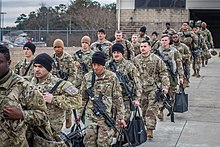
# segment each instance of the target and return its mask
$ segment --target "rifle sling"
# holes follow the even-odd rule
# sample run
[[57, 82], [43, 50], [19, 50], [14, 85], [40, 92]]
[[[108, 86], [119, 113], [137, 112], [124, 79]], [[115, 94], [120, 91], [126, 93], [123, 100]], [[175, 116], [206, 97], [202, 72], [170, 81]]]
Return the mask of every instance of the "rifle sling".
[[33, 63], [34, 59], [33, 61], [32, 59], [26, 70], [25, 69], [25, 73], [21, 76], [26, 76], [26, 75], [28, 72], [30, 68]]
[[56, 90], [63, 80], [61, 79], [60, 79], [49, 92], [49, 93], [53, 93], [55, 90], [56, 92]]

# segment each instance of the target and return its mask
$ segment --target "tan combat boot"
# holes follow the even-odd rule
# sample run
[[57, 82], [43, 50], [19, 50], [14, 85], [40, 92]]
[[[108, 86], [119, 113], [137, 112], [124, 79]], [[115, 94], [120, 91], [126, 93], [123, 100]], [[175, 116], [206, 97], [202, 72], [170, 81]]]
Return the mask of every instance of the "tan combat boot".
[[200, 70], [197, 70], [197, 72], [196, 77], [199, 78], [200, 76], [200, 72], [199, 74]]
[[192, 76], [196, 76], [197, 75], [196, 70], [193, 69], [194, 73], [193, 72]]
[[147, 132], [147, 136], [149, 139], [153, 138], [153, 129], [149, 129], [148, 127]]
[[71, 117], [69, 118], [67, 118], [66, 121], [66, 128], [70, 128], [72, 125], [72, 121]]
[[163, 111], [161, 110], [159, 110], [157, 114], [158, 119], [161, 121], [163, 121], [164, 117]]

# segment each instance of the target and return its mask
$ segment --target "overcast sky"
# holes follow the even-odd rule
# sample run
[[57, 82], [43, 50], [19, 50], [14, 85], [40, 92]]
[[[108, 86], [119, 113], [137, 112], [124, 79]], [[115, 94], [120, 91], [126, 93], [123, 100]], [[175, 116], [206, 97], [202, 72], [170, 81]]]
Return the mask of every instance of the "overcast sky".
[[[60, 4], [69, 4], [69, 2], [70, 0], [0, 0], [1, 1], [2, 1], [2, 12], [4, 12], [7, 14], [2, 14], [2, 27], [9, 26], [15, 26], [16, 24], [14, 23], [17, 17], [18, 17], [23, 13], [27, 15], [32, 11], [36, 11], [40, 7], [42, 3], [49, 7], [50, 6], [54, 7]], [[108, 4], [114, 2], [116, 2], [116, 0], [95, 0], [103, 4]]]

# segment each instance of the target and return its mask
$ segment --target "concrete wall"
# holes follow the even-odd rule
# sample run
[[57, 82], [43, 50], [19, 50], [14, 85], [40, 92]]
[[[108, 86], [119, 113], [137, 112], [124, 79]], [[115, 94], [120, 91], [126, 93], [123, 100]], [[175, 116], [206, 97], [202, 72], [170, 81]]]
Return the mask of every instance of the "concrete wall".
[[147, 34], [149, 35], [154, 31], [158, 31], [156, 32], [161, 33], [164, 28], [165, 30], [165, 24], [166, 22], [170, 22], [172, 28], [176, 29], [174, 30], [179, 30], [183, 21], [188, 21], [189, 15], [189, 11], [185, 9], [121, 9], [120, 16], [121, 20], [120, 24], [120, 29], [124, 32], [125, 36], [125, 37], [129, 38], [131, 34], [138, 32], [139, 32], [139, 28], [143, 25], [147, 25]]

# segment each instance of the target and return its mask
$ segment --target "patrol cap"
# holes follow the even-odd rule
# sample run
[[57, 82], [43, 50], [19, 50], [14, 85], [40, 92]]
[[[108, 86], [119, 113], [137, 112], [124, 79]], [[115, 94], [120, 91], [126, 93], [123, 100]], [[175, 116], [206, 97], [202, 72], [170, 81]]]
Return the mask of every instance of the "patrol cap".
[[28, 42], [23, 46], [23, 50], [26, 46], [27, 47], [31, 50], [34, 55], [36, 48], [36, 47], [33, 43], [29, 42]]
[[45, 53], [41, 53], [43, 54], [39, 54], [34, 60], [34, 64], [40, 64], [45, 68], [46, 68], [48, 72], [50, 72], [52, 68], [53, 59], [47, 54]]
[[94, 63], [99, 64], [103, 66], [105, 66], [105, 56], [104, 52], [100, 51], [95, 52], [92, 56], [92, 65]]
[[112, 47], [112, 53], [115, 51], [122, 52], [120, 53], [124, 54], [124, 49], [123, 45], [119, 43], [115, 43]]

